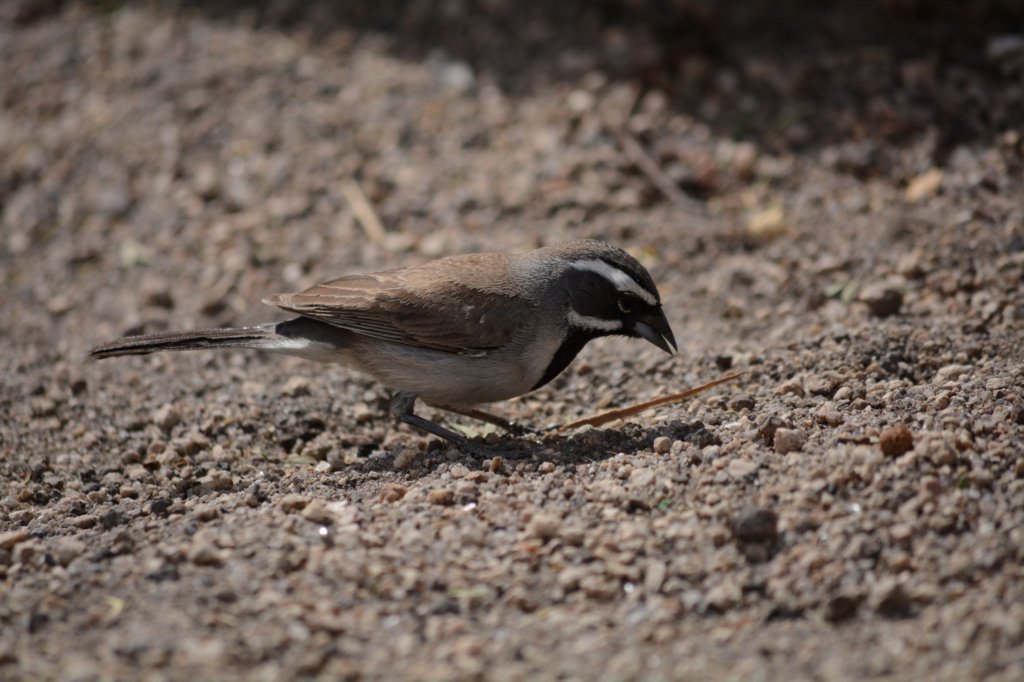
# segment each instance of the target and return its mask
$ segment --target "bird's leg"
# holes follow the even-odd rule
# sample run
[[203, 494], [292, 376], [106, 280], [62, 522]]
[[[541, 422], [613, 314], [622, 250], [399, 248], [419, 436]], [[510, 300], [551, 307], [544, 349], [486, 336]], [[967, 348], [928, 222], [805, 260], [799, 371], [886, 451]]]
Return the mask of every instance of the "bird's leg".
[[461, 435], [424, 418], [418, 416], [413, 413], [413, 407], [417, 397], [415, 393], [399, 392], [393, 395], [389, 404], [389, 413], [399, 421], [448, 441], [452, 443], [461, 449], [466, 449], [468, 445], [467, 439]]
[[507, 432], [519, 435], [531, 431], [528, 427], [518, 424], [498, 415], [474, 408], [459, 408], [448, 406], [436, 406], [441, 409], [463, 415], [498, 427]]

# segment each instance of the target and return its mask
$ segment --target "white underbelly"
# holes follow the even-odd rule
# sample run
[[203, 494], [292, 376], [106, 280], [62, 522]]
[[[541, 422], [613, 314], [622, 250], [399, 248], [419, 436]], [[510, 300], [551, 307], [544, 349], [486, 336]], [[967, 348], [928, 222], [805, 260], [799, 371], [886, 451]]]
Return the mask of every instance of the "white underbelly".
[[368, 371], [385, 385], [394, 390], [414, 393], [427, 403], [446, 406], [461, 407], [504, 400], [527, 393], [537, 380], [529, 374], [528, 368], [512, 363], [500, 362], [488, 356], [472, 357], [434, 351], [411, 350], [393, 346], [379, 357], [363, 363]]
[[440, 406], [463, 407], [509, 399], [529, 392], [541, 378], [554, 351], [544, 349], [527, 359], [511, 357], [505, 352], [492, 353], [478, 357], [412, 348], [389, 344], [371, 353], [364, 353], [363, 366], [383, 384], [394, 390], [414, 393], [427, 403]]
[[299, 339], [267, 349], [316, 361], [337, 363], [368, 374], [393, 391], [414, 393], [427, 403], [440, 406], [463, 407], [509, 399], [529, 392], [544, 374], [562, 340], [553, 335], [549, 343], [532, 346], [530, 353], [517, 356], [506, 351], [492, 352], [478, 357], [423, 349], [350, 335], [337, 345]]

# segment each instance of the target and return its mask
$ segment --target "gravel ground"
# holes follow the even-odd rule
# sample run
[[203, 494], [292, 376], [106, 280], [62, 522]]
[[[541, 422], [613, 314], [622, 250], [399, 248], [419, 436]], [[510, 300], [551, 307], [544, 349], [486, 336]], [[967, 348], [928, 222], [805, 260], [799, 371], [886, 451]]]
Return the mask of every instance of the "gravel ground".
[[[883, 679], [1024, 680], [1024, 303], [1023, 42], [1015, 3], [974, 3], [943, 21], [920, 2], [792, 4], [779, 16], [771, 3], [517, 3], [278, 3], [239, 12], [233, 4], [5, 2], [0, 12], [0, 487], [0, 677], [7, 679]], [[472, 430], [495, 454], [478, 460], [386, 420], [384, 390], [343, 370], [251, 353], [198, 353], [85, 363], [88, 347], [126, 333], [278, 320], [259, 298], [339, 275], [468, 251], [525, 249], [587, 235], [629, 247], [658, 280], [682, 351], [671, 359], [647, 344], [613, 339], [593, 343], [560, 379], [496, 411], [541, 427], [684, 389], [738, 369], [743, 379], [672, 408], [542, 442]], [[364, 194], [385, 230], [377, 235], [352, 207], [354, 193]]]

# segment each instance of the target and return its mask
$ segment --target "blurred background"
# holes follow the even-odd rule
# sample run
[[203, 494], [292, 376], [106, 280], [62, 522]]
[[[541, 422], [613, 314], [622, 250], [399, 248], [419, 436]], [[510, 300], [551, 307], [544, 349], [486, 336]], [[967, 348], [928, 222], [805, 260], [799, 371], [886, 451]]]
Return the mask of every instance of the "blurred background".
[[[289, 679], [737, 679], [1024, 679], [1024, 344], [1024, 3], [1011, 0], [684, 0], [138, 1], [0, 0], [0, 677], [16, 679]], [[621, 338], [596, 341], [551, 385], [493, 409], [532, 426], [552, 425], [700, 384], [733, 368], [745, 376], [688, 402], [554, 441], [498, 440], [499, 458], [480, 461], [390, 423], [386, 389], [341, 368], [244, 353], [159, 355], [86, 364], [87, 348], [124, 334], [264, 322], [285, 317], [259, 303], [262, 297], [343, 275], [471, 251], [524, 249], [583, 236], [606, 239], [632, 251], [653, 273], [681, 348], [676, 357]]]

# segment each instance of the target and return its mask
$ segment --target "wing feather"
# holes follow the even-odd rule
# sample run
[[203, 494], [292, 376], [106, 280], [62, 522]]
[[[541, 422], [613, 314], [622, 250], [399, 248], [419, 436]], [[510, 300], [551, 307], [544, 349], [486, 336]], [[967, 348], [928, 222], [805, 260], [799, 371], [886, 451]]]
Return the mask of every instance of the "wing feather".
[[301, 293], [272, 295], [263, 302], [359, 334], [385, 341], [461, 354], [484, 355], [506, 345], [530, 318], [532, 307], [519, 293], [501, 293], [490, 287], [444, 279], [441, 272], [423, 273], [429, 286], [410, 287], [409, 276], [419, 274], [410, 269], [348, 276], [317, 285]]

